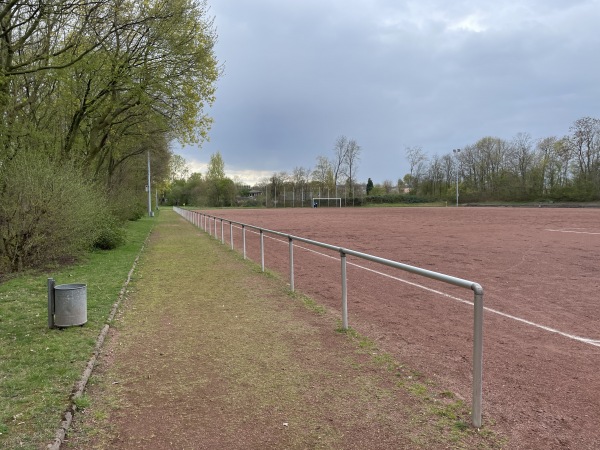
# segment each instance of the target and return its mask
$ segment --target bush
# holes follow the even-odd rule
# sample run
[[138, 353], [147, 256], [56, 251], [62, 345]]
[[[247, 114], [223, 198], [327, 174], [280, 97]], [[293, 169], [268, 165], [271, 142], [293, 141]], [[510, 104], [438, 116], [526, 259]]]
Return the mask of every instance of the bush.
[[147, 215], [147, 193], [139, 190], [123, 188], [119, 189], [113, 189], [109, 194], [110, 210], [112, 214], [122, 221], [135, 221]]
[[410, 204], [423, 203], [427, 203], [433, 200], [408, 194], [387, 194], [385, 195], [369, 196], [365, 197], [365, 204], [392, 204], [403, 203]]
[[48, 157], [32, 152], [26, 153], [22, 151], [11, 160], [5, 161], [0, 167], [0, 271], [16, 272], [27, 268], [39, 267], [50, 262], [71, 259], [92, 248], [102, 233], [111, 226], [98, 226], [110, 223], [110, 215], [105, 198], [93, 184], [85, 180], [77, 169], [67, 164], [59, 166], [52, 163]]
[[94, 248], [105, 250], [111, 250], [116, 248], [124, 243], [126, 238], [125, 230], [120, 222], [112, 216], [105, 216], [103, 223], [99, 226], [98, 235], [94, 244]]

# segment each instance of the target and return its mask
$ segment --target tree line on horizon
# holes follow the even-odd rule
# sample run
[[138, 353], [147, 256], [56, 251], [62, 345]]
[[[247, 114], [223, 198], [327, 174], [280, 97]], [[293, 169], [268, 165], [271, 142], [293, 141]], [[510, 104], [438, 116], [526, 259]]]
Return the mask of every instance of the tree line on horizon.
[[458, 181], [460, 202], [504, 201], [510, 202], [545, 201], [600, 201], [600, 118], [584, 117], [575, 121], [569, 129], [569, 134], [562, 137], [546, 137], [536, 141], [527, 133], [519, 133], [510, 140], [493, 137], [485, 137], [472, 144], [440, 156], [427, 157], [420, 147], [407, 148], [406, 154], [411, 171], [398, 184], [408, 187], [413, 194], [434, 199], [449, 200], [455, 198]]
[[217, 207], [230, 206], [265, 206], [269, 207], [286, 206], [310, 206], [312, 197], [341, 197], [352, 199], [361, 188], [356, 175], [362, 147], [354, 140], [342, 135], [335, 140], [332, 150], [333, 157], [318, 156], [314, 169], [297, 167], [291, 172], [276, 172], [252, 186], [244, 184], [241, 180], [233, 180], [225, 176], [224, 162], [219, 151], [211, 155], [206, 174], [196, 173], [190, 174], [185, 161], [182, 157], [176, 157], [169, 187], [164, 194], [165, 203], [171, 205], [187, 205]]
[[[335, 140], [331, 157], [319, 155], [313, 168], [297, 167], [290, 172], [278, 172], [261, 180], [255, 186], [246, 186], [238, 180], [225, 179], [224, 171], [218, 189], [210, 179], [194, 173], [188, 182], [181, 176], [176, 182], [172, 197], [173, 203], [203, 206], [309, 206], [312, 197], [331, 197], [342, 198], [345, 205], [362, 205], [366, 203], [405, 202], [455, 201], [457, 184], [460, 203], [489, 201], [518, 202], [545, 201], [580, 202], [600, 200], [600, 119], [585, 116], [572, 123], [568, 135], [561, 137], [547, 137], [535, 141], [528, 133], [519, 133], [510, 140], [489, 136], [443, 155], [428, 156], [420, 146], [405, 148], [405, 154], [411, 171], [395, 181], [389, 180], [374, 184], [370, 177], [366, 182], [358, 180], [357, 174], [362, 148], [354, 140], [342, 135]], [[208, 193], [220, 190], [227, 193], [218, 198]], [[258, 196], [249, 198], [251, 192]]]
[[51, 0], [42, 2], [1, 2], [0, 14], [0, 275], [71, 258], [90, 248], [112, 248], [123, 240], [123, 221], [138, 219], [146, 212], [148, 158], [151, 166], [151, 185], [156, 186], [168, 179], [172, 141], [195, 142], [206, 137], [211, 121], [204, 111], [214, 100], [215, 84], [221, 71], [213, 50], [217, 37], [206, 2], [201, 0], [173, 0], [169, 1], [99, 0], [92, 2]]

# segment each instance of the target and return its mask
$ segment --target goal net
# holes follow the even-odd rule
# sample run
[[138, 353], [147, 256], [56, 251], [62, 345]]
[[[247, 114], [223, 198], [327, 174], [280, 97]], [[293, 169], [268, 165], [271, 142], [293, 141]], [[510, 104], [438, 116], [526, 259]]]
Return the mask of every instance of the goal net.
[[340, 198], [313, 198], [313, 207], [341, 207], [342, 205], [342, 199]]

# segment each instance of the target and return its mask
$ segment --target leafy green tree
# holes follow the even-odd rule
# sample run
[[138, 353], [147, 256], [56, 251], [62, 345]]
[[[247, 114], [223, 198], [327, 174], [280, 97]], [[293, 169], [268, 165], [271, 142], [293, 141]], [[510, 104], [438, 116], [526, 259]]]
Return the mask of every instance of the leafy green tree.
[[186, 161], [182, 156], [176, 154], [172, 154], [170, 158], [169, 163], [169, 180], [174, 181], [180, 179], [187, 179], [190, 171], [189, 167]]
[[370, 195], [370, 193], [374, 187], [373, 180], [372, 182], [371, 178], [368, 178], [367, 184], [366, 187], [366, 194], [369, 195]]
[[377, 184], [375, 185], [374, 185], [370, 192], [370, 195], [373, 196], [382, 196], [386, 194], [386, 190], [385, 189], [382, 185], [378, 184]]
[[[70, 166], [70, 176], [83, 179], [118, 217], [135, 218], [144, 199], [147, 153], [151, 155], [153, 188], [164, 183], [168, 176], [168, 163], [172, 155], [169, 145], [175, 138], [182, 142], [200, 142], [206, 137], [211, 121], [204, 111], [214, 100], [215, 84], [221, 70], [213, 52], [216, 34], [205, 0], [150, 0], [139, 2], [132, 0], [101, 0], [90, 2], [52, 0], [41, 2], [0, 2], [0, 168], [17, 167], [11, 162], [23, 154], [47, 159], [53, 167]], [[5, 173], [0, 182], [0, 204], [12, 204], [11, 173]], [[0, 216], [0, 224], [6, 224], [11, 218]], [[63, 214], [76, 214], [67, 207]]]
[[188, 178], [185, 186], [189, 196], [189, 204], [198, 206], [202, 206], [207, 203], [206, 192], [206, 182], [203, 177], [201, 173], [192, 173]]
[[223, 179], [226, 177], [225, 172], [225, 164], [221, 155], [220, 152], [218, 152], [211, 155], [208, 165], [207, 170], [206, 179], [211, 182]]
[[206, 188], [209, 206], [230, 206], [234, 204], [236, 191], [235, 184], [232, 180], [226, 177], [225, 172], [225, 164], [219, 151], [210, 157], [205, 178], [206, 180]]

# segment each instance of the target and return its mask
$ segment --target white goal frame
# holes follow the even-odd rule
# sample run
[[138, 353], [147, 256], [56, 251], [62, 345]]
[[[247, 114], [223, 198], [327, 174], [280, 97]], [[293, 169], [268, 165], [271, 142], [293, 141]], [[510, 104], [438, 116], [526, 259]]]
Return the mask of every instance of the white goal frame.
[[335, 207], [337, 207], [338, 200], [340, 209], [342, 206], [342, 198], [328, 198], [318, 197], [312, 199], [312, 203], [314, 206], [315, 201], [318, 201], [319, 202], [318, 206], [321, 206], [321, 201], [327, 201], [327, 206], [329, 206], [329, 201], [335, 201]]

